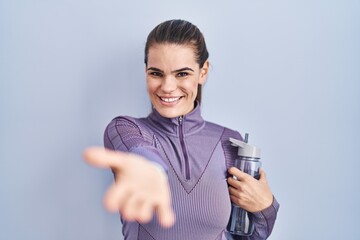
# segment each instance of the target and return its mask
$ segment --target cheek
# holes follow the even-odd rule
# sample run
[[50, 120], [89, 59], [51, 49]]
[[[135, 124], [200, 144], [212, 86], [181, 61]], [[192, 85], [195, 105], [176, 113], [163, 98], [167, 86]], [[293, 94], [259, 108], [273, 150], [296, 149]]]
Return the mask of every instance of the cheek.
[[191, 90], [192, 88], [191, 92], [195, 95], [197, 94], [198, 86], [198, 82], [196, 81], [194, 81], [191, 86]]
[[198, 83], [199, 82], [194, 79], [189, 80], [191, 79], [188, 80], [190, 81], [184, 81], [181, 83], [181, 87], [187, 91], [188, 93], [193, 92], [197, 92]]
[[155, 81], [151, 79], [146, 79], [147, 90], [149, 93], [150, 95], [154, 90], [155, 92], [156, 86], [156, 81]]
[[183, 83], [182, 88], [183, 90], [181, 91], [186, 92], [186, 93], [190, 99], [194, 100], [196, 97], [197, 93], [198, 85], [197, 81], [190, 81], [192, 82], [188, 81], [190, 82]]

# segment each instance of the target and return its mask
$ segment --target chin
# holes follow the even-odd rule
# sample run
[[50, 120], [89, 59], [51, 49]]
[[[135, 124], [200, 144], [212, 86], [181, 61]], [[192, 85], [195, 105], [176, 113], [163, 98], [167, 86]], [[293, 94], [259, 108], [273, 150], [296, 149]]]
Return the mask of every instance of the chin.
[[153, 108], [162, 116], [166, 118], [174, 118], [179, 116], [182, 115], [182, 110], [181, 112], [179, 108], [170, 108], [162, 106], [157, 105], [153, 105]]
[[164, 110], [160, 110], [160, 112], [157, 108], [157, 110], [161, 116], [165, 117], [166, 118], [173, 118], [177, 117], [181, 115], [184, 115], [180, 113], [175, 111]]

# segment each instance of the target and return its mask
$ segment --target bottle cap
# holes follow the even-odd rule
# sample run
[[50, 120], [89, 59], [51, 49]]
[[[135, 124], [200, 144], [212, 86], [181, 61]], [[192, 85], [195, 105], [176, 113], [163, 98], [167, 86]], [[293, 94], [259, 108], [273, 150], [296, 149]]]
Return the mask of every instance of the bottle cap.
[[238, 155], [243, 157], [256, 158], [260, 158], [260, 154], [261, 154], [260, 148], [250, 145], [245, 142], [232, 138], [229, 139], [233, 146], [237, 146], [238, 148]]

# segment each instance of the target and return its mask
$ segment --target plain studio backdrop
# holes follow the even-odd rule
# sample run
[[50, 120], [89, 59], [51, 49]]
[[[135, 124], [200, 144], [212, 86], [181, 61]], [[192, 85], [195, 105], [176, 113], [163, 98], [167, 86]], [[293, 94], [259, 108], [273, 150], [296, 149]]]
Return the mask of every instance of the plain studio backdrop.
[[335, 239], [360, 240], [359, 218], [360, 212], [359, 144], [360, 122], [360, 2], [356, 0], [293, 0], [187, 1], [53, 0], [0, 0], [0, 233], [0, 240], [78, 240], [122, 239], [121, 228], [118, 214], [107, 213], [102, 204], [102, 197], [112, 180], [111, 171], [91, 168], [82, 161], [82, 151], [88, 145], [102, 145], [103, 130], [112, 118], [119, 115], [145, 116], [151, 111], [145, 85], [143, 54], [146, 38], [151, 29], [164, 20], [177, 18], [189, 20], [199, 27], [205, 36], [210, 54], [211, 70], [204, 91], [202, 110], [205, 119], [236, 129], [242, 133], [250, 132], [249, 142], [262, 148], [263, 165], [272, 189], [281, 206], [271, 240]]

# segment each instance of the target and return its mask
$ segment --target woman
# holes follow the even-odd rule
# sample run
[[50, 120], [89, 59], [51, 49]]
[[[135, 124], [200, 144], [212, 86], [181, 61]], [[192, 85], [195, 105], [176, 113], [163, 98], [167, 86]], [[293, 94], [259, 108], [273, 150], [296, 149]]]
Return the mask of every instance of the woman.
[[[272, 231], [279, 205], [273, 196], [266, 180], [265, 173], [261, 170], [260, 179], [257, 180], [232, 166], [238, 150], [230, 145], [229, 138], [242, 139], [238, 132], [203, 120], [200, 113], [201, 89], [207, 78], [209, 68], [208, 53], [203, 35], [197, 27], [187, 21], [179, 20], [170, 20], [160, 24], [151, 31], [148, 37], [145, 49], [145, 65], [147, 88], [153, 109], [152, 113], [147, 118], [118, 117], [112, 120], [105, 130], [104, 140], [107, 150], [92, 148], [85, 151], [85, 158], [89, 163], [102, 167], [111, 167], [115, 174], [115, 180], [105, 197], [105, 204], [109, 210], [120, 211], [125, 239], [194, 239], [198, 240], [225, 239], [226, 226], [230, 217], [231, 201], [250, 212], [255, 225], [255, 230], [252, 236], [242, 239], [266, 239]], [[236, 176], [238, 180], [233, 179], [231, 175]], [[153, 213], [157, 214], [157, 219], [153, 217]]]

